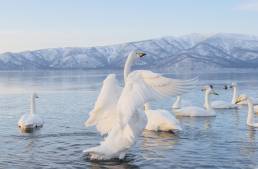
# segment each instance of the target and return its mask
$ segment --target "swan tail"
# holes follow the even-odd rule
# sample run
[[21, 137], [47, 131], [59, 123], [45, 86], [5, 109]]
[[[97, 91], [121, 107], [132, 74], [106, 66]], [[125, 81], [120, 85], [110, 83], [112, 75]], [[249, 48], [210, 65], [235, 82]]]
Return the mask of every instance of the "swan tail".
[[168, 127], [172, 129], [173, 130], [183, 131], [182, 130], [182, 128], [179, 121], [174, 117], [169, 117], [171, 118], [167, 121]]
[[104, 150], [106, 149], [100, 146], [102, 145], [94, 147], [84, 150], [83, 153], [88, 156], [90, 156], [88, 157], [92, 160], [105, 160], [111, 158], [104, 152], [107, 152], [107, 150]]
[[126, 128], [122, 129], [117, 127], [113, 128], [105, 139], [104, 139], [99, 146], [94, 147], [84, 150], [83, 153], [88, 156], [92, 160], [104, 160], [113, 159], [115, 158], [122, 159], [124, 158], [126, 153], [130, 147], [134, 144], [135, 140], [135, 138], [130, 128], [130, 127], [127, 126]]
[[109, 149], [105, 146], [100, 145], [100, 146], [93, 147], [85, 150], [82, 152], [86, 155], [89, 156], [90, 160], [107, 160], [115, 158], [117, 158], [121, 160], [122, 159], [124, 159], [126, 153], [125, 151], [116, 153], [114, 154], [110, 152], [110, 149]]

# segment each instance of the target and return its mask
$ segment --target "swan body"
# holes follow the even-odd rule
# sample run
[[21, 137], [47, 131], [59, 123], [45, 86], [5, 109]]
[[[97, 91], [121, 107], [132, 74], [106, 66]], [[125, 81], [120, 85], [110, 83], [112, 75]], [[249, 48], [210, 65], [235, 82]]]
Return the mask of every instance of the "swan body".
[[214, 116], [216, 116], [216, 113], [213, 111], [208, 111], [205, 109], [201, 107], [193, 106], [188, 106], [177, 110], [173, 110], [175, 111], [177, 116], [183, 116], [198, 117]]
[[[231, 103], [229, 102], [223, 101], [225, 100], [220, 100], [212, 101], [211, 103], [211, 107], [214, 109], [237, 109], [238, 107], [239, 106], [235, 104], [235, 100], [237, 96], [237, 85], [234, 81], [230, 87], [231, 89], [232, 87], [233, 91]], [[229, 88], [226, 86], [225, 85], [225, 89]]]
[[20, 128], [24, 131], [29, 131], [34, 129], [37, 128], [43, 127], [44, 122], [42, 118], [37, 114], [36, 113], [36, 107], [35, 102], [37, 101], [35, 101], [38, 97], [36, 93], [33, 93], [31, 97], [31, 109], [30, 113], [25, 114], [19, 119], [18, 124], [19, 128]]
[[204, 87], [205, 95], [205, 108], [194, 106], [181, 107], [177, 109], [173, 109], [177, 116], [183, 116], [198, 117], [215, 116], [216, 116], [216, 113], [212, 108], [209, 101], [209, 96], [210, 94], [214, 94], [217, 95], [217, 94], [210, 86], [206, 86]]
[[[172, 79], [164, 77], [159, 74], [144, 70], [137, 70], [130, 73], [131, 66], [137, 58], [139, 58], [145, 55], [142, 51], [132, 51], [129, 55], [125, 64], [124, 75], [125, 84], [121, 91], [114, 89], [117, 85], [110, 85], [111, 95], [114, 94], [114, 91], [118, 91], [117, 96], [120, 97], [108, 98], [111, 97], [105, 89], [108, 83], [105, 83], [108, 78], [110, 78], [110, 75], [104, 80], [102, 89], [96, 103], [95, 103], [93, 111], [90, 112], [90, 117], [85, 123], [86, 126], [103, 125], [99, 123], [105, 123], [104, 121], [110, 117], [112, 124], [109, 129], [101, 132], [107, 135], [104, 140], [98, 146], [84, 150], [85, 154], [89, 155], [90, 159], [103, 160], [114, 158], [123, 159], [130, 148], [135, 142], [137, 138], [141, 135], [147, 123], [147, 117], [143, 110], [143, 104], [150, 101], [154, 101], [163, 97], [181, 94], [193, 88], [193, 84], [196, 80], [184, 80], [186, 81]], [[116, 83], [115, 76], [112, 75], [113, 79], [112, 81]], [[99, 127], [98, 130], [103, 128]]]
[[211, 103], [211, 107], [215, 109], [236, 109], [239, 107], [237, 105], [229, 103], [225, 101], [221, 100], [216, 100], [218, 101], [214, 101]]
[[150, 109], [149, 103], [147, 103], [143, 106], [145, 106], [145, 113], [147, 117], [147, 124], [145, 128], [146, 130], [157, 131], [169, 131], [178, 130], [182, 130], [180, 123], [173, 114], [172, 115], [169, 111], [161, 109], [155, 109], [157, 110]]
[[248, 126], [257, 127], [258, 127], [258, 123], [255, 123], [254, 118], [254, 107], [252, 101], [253, 100], [249, 97], [245, 95], [242, 95], [238, 97], [236, 101], [236, 103], [245, 102], [247, 102], [248, 106], [247, 120], [246, 122]]

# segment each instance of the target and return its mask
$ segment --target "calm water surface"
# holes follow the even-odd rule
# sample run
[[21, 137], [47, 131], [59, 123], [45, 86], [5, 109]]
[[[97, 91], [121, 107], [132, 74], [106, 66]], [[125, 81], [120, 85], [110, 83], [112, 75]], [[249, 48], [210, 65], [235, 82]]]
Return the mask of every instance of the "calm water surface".
[[[84, 128], [84, 122], [88, 116], [87, 114], [92, 107], [97, 96], [103, 79], [105, 78], [107, 72], [81, 71], [68, 72], [64, 71], [57, 72], [0, 72], [0, 168], [10, 168], [14, 169], [27, 168], [235, 168], [258, 168], [258, 129], [251, 128], [246, 125], [246, 107], [236, 110], [223, 110], [217, 111], [217, 117], [201, 118], [179, 118], [184, 131], [174, 134], [162, 132], [156, 133], [157, 132], [144, 131], [143, 135], [137, 142], [127, 155], [125, 160], [95, 161], [90, 161], [82, 155], [82, 150], [97, 145], [102, 139], [94, 128]], [[258, 98], [258, 73], [253, 72], [245, 73], [233, 73], [221, 73], [199, 74], [200, 79], [198, 88], [191, 92], [185, 95], [185, 103], [202, 106], [203, 102], [203, 94], [200, 90], [201, 86], [205, 84], [215, 84], [215, 90], [221, 95], [217, 96], [212, 96], [212, 99], [220, 99], [231, 100], [231, 92], [222, 90], [222, 84], [229, 83], [233, 80], [238, 81], [241, 93], [245, 93], [254, 97]], [[29, 134], [21, 133], [17, 126], [17, 122], [22, 113], [29, 111], [30, 105], [29, 99], [31, 91], [37, 91], [40, 97], [37, 103], [37, 112], [44, 117], [45, 124], [43, 128], [33, 133]], [[170, 98], [153, 104], [158, 108], [170, 109], [171, 105], [175, 98]], [[183, 78], [192, 77], [196, 75], [174, 74], [166, 74], [166, 76]], [[123, 79], [119, 76], [121, 82]]]

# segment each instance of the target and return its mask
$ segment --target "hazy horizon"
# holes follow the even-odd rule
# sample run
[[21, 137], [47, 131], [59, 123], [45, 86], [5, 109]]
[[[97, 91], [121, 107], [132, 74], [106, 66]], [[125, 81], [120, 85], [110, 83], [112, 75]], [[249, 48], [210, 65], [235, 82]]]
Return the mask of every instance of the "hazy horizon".
[[115, 43], [105, 44], [94, 45], [84, 46], [59, 46], [43, 48], [30, 49], [17, 51], [7, 51], [1, 52], [1, 50], [0, 49], [0, 54], [9, 53], [16, 53], [32, 51], [43, 50], [49, 49], [64, 48], [83, 48], [100, 47], [106, 47], [116, 45], [124, 44], [134, 42], [138, 42], [151, 40], [160, 39], [158, 38], [172, 37], [179, 38], [179, 37], [195, 35], [196, 34], [206, 36], [208, 38], [214, 35], [221, 34], [228, 34], [239, 35], [254, 36], [258, 38], [258, 35], [251, 34], [235, 33], [218, 32], [216, 33], [193, 33], [178, 35], [170, 35], [158, 37], [154, 37], [145, 39], [134, 40], [130, 41], [123, 41]]
[[144, 40], [168, 36], [177, 36], [194, 33], [210, 34], [211, 33], [235, 33], [253, 35], [258, 35], [258, 0], [252, 0], [207, 1], [203, 0], [189, 1], [185, 0], [179, 1], [173, 1], [165, 0], [161, 1], [149, 0], [144, 0], [140, 1], [134, 0], [121, 2], [113, 0], [104, 3], [100, 0], [92, 1], [84, 0], [70, 1], [66, 0], [62, 1], [57, 1], [45, 0], [44, 2], [36, 0], [18, 1], [20, 0], [0, 1], [0, 53], [9, 52], [16, 52], [49, 48], [66, 47], [80, 47], [103, 46], [127, 42]]

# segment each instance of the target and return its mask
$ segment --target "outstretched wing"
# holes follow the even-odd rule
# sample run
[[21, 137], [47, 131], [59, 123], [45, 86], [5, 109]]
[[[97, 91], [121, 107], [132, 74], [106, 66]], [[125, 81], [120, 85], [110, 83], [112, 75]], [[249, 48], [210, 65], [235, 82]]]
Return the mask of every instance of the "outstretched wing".
[[197, 79], [187, 80], [181, 80], [168, 78], [156, 73], [150, 71], [144, 70], [138, 70], [129, 74], [126, 80], [125, 86], [123, 90], [120, 98], [118, 102], [118, 112], [120, 125], [123, 127], [128, 123], [134, 112], [136, 112], [139, 108], [143, 107], [144, 103], [151, 101], [157, 100], [164, 97], [169, 96], [173, 96], [180, 95], [194, 88], [197, 81]]
[[117, 81], [116, 76], [115, 74], [109, 74], [103, 82], [102, 88], [93, 108], [94, 109], [89, 112], [89, 118], [85, 123], [86, 127], [96, 125], [97, 130], [103, 135], [109, 132], [113, 126], [113, 121], [117, 120], [116, 107], [117, 103], [121, 93], [122, 88], [119, 85]]
[[115, 157], [123, 158], [126, 152], [132, 145], [137, 137], [141, 134], [143, 130], [146, 125], [146, 120], [144, 117], [144, 111], [139, 111], [140, 108], [143, 107], [144, 103], [148, 102], [152, 100], [156, 100], [162, 97], [172, 95], [176, 95], [181, 94], [193, 88], [193, 84], [195, 83], [195, 80], [183, 81], [172, 79], [166, 78], [158, 74], [153, 73], [149, 71], [138, 71], [130, 73], [126, 80], [125, 86], [118, 101], [117, 106], [118, 119], [114, 122], [114, 126], [111, 131], [105, 139], [99, 146], [88, 149], [83, 152], [89, 154], [92, 159], [109, 159]]

